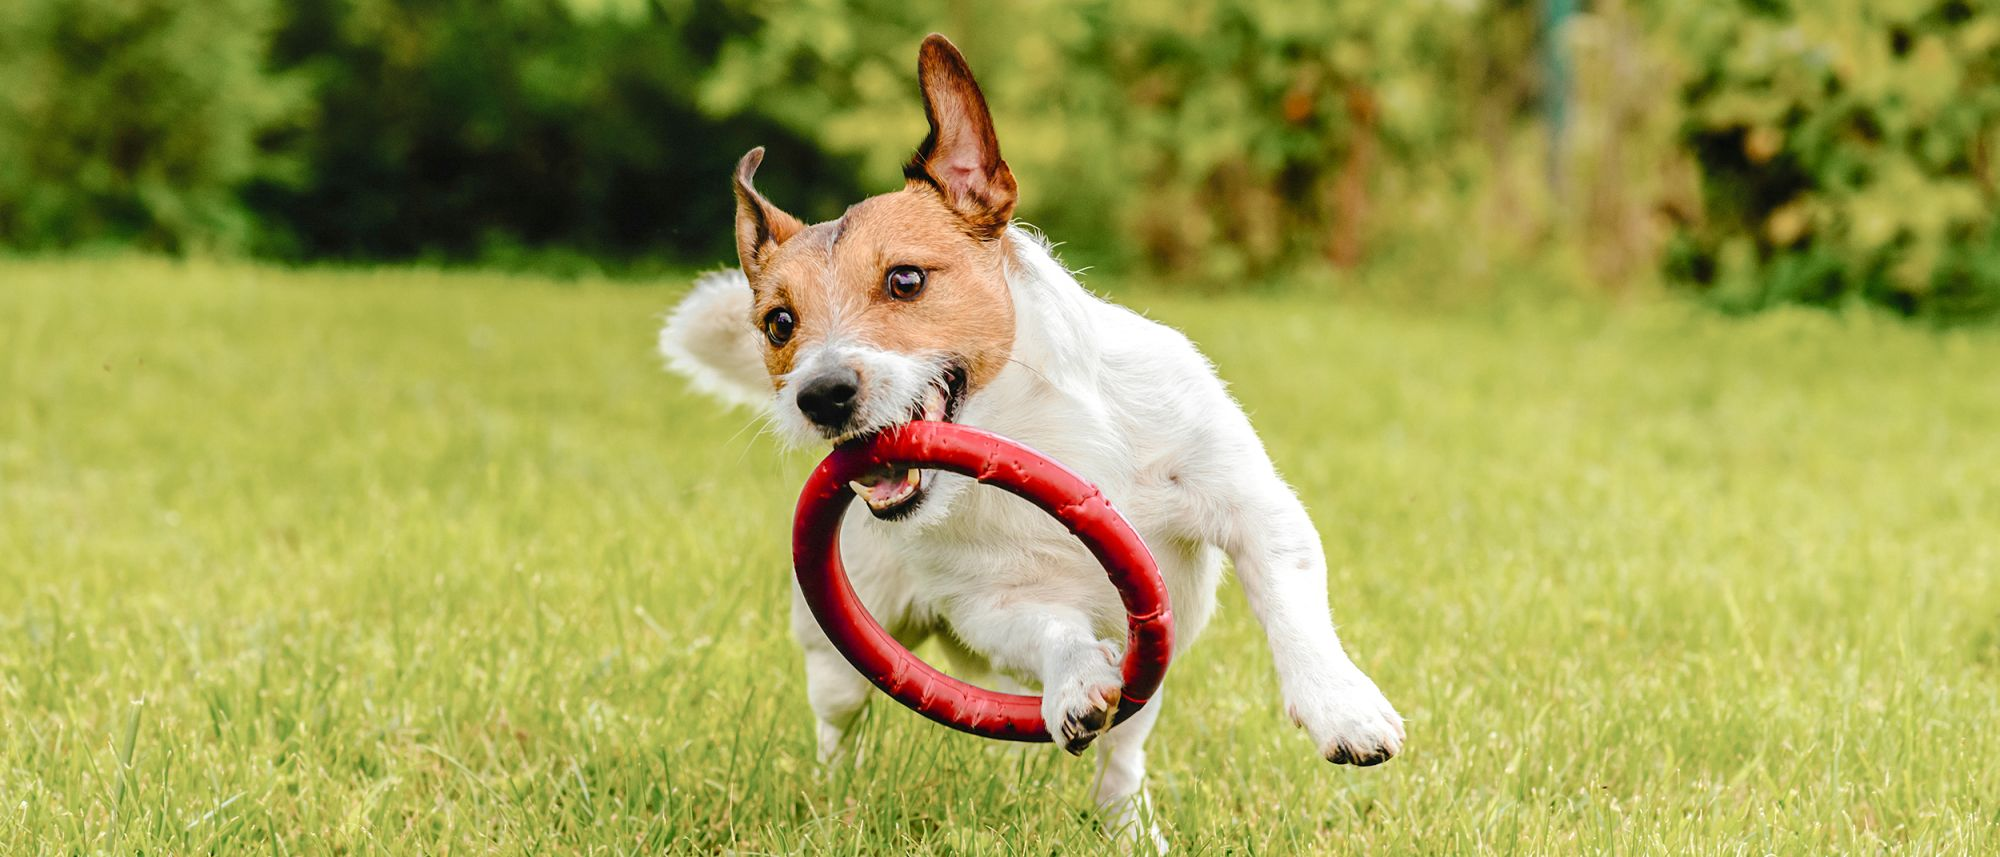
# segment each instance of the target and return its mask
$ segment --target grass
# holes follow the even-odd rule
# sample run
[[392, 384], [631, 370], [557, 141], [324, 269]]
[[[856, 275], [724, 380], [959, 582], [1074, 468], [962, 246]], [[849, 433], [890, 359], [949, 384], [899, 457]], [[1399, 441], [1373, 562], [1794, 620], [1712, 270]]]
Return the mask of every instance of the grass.
[[[657, 368], [649, 343], [676, 290], [414, 272], [289, 272], [241, 265], [129, 261], [0, 263], [0, 853], [1070, 853], [1106, 850], [1086, 809], [1090, 762], [953, 735], [877, 699], [865, 730], [866, 765], [818, 773], [795, 653], [785, 631], [788, 509], [811, 455], [783, 455], [738, 415], [717, 413]], [[1735, 321], [1679, 307], [1494, 309], [1431, 316], [1303, 296], [1202, 299], [1129, 295], [1128, 300], [1189, 331], [1221, 366], [1323, 529], [1349, 647], [1412, 721], [1405, 756], [1364, 772], [1320, 763], [1283, 715], [1260, 636], [1231, 583], [1214, 628], [1171, 672], [1152, 786], [1179, 853], [1995, 853], [2000, 832], [2000, 338], [1992, 331], [1929, 332], [1868, 316], [1786, 311]]]

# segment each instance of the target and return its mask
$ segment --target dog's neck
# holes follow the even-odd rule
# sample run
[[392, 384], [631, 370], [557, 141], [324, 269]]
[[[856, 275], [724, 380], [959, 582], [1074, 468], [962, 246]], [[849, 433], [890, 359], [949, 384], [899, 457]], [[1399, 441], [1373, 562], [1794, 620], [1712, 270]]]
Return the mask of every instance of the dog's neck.
[[1007, 232], [1007, 280], [1014, 307], [1015, 329], [1012, 352], [1005, 368], [971, 401], [962, 421], [1013, 438], [1061, 460], [1074, 459], [1122, 442], [1111, 435], [1102, 375], [1106, 371], [1103, 313], [1107, 305], [1083, 288], [1052, 254], [1041, 236], [1016, 226]]
[[1006, 275], [1016, 318], [1012, 366], [1030, 370], [1033, 377], [1007, 380], [1032, 380], [1071, 392], [1094, 386], [1102, 363], [1098, 356], [1100, 344], [1088, 314], [1098, 302], [1054, 256], [1044, 238], [1018, 226], [1010, 228], [1006, 236], [1008, 256]]
[[[1002, 371], [968, 400], [958, 421], [1016, 440], [1066, 465], [1103, 486], [1106, 480], [1118, 478], [1106, 463], [1129, 461], [1128, 440], [1116, 429], [1103, 383], [1107, 363], [1102, 312], [1110, 307], [1083, 288], [1059, 262], [1039, 235], [1015, 226], [1005, 234], [1006, 279], [1013, 303], [1015, 327], [1012, 350]], [[993, 522], [991, 516], [1013, 506], [1003, 502], [994, 507], [992, 495], [968, 499], [962, 495], [966, 483], [937, 484], [922, 509], [895, 531], [903, 537], [961, 539]]]

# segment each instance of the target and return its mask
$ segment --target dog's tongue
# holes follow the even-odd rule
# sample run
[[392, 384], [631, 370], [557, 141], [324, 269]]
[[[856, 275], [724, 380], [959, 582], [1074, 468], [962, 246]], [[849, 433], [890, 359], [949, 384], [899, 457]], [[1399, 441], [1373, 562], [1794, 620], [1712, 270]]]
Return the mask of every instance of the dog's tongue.
[[906, 499], [918, 489], [921, 479], [920, 471], [906, 468], [888, 468], [865, 475], [849, 484], [871, 507], [879, 510], [890, 507]]

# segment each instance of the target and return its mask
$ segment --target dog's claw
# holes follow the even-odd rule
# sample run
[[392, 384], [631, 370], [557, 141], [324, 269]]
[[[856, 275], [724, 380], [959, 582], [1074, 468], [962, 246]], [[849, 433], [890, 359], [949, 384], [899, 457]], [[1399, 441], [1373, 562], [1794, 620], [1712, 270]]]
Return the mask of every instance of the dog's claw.
[[1395, 750], [1385, 747], [1378, 747], [1368, 751], [1355, 750], [1344, 745], [1336, 745], [1325, 753], [1326, 760], [1334, 764], [1343, 765], [1353, 765], [1357, 767], [1370, 767], [1389, 761], [1395, 754]]
[[1375, 754], [1353, 760], [1351, 763], [1358, 767], [1369, 767], [1381, 764], [1388, 761], [1393, 756], [1385, 750], [1380, 751]]
[[1074, 672], [1044, 688], [1043, 713], [1053, 740], [1070, 753], [1078, 756], [1101, 734], [1109, 728], [1122, 698], [1121, 676], [1117, 668], [1118, 653], [1114, 646], [1104, 645], [1094, 654], [1080, 657]]
[[1117, 689], [1111, 689], [1107, 694], [1098, 696], [1098, 704], [1083, 712], [1073, 712], [1065, 717], [1061, 731], [1064, 738], [1063, 745], [1065, 750], [1073, 755], [1080, 755], [1109, 725], [1112, 713], [1116, 710], [1122, 696]]

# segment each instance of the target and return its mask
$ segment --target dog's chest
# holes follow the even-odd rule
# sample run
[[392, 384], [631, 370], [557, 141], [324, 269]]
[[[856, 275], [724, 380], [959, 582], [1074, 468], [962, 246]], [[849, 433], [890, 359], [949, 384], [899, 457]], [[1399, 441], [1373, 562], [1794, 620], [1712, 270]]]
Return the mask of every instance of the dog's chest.
[[[900, 532], [903, 550], [920, 559], [926, 577], [971, 578], [991, 582], [1035, 582], [1056, 579], [1105, 581], [1105, 574], [1094, 556], [1063, 525], [1027, 501], [999, 489], [968, 484], [952, 499], [950, 515], [918, 530]], [[1154, 552], [1177, 555], [1183, 552], [1172, 545], [1164, 516], [1156, 512], [1171, 504], [1170, 498], [1154, 496], [1159, 490], [1117, 481], [1099, 486]], [[1172, 574], [1177, 564], [1162, 557], [1162, 572]]]
[[1036, 577], [1053, 573], [1074, 573], [1095, 567], [1089, 552], [1059, 523], [1028, 502], [1001, 490], [968, 484], [953, 500], [950, 515], [909, 535], [908, 547], [924, 560], [934, 576], [963, 576], [967, 569], [986, 579], [1011, 579], [1023, 576]]

